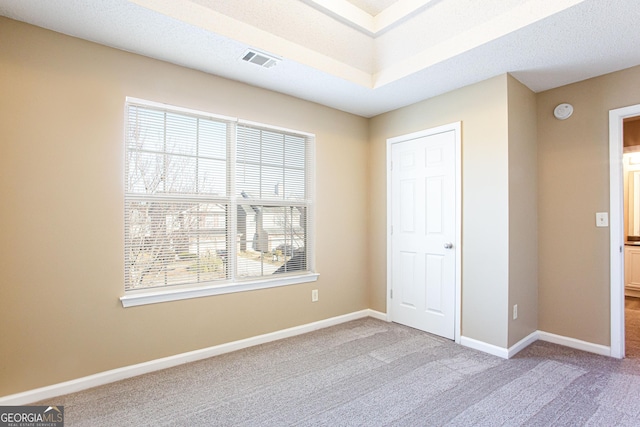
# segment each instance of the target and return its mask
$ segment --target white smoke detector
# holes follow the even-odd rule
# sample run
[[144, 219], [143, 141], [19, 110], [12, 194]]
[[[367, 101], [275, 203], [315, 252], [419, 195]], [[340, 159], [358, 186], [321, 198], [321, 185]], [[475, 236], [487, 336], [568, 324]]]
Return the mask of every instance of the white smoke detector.
[[554, 110], [554, 115], [557, 119], [562, 120], [568, 119], [572, 114], [573, 112], [573, 106], [570, 104], [566, 103], [562, 103], [557, 106]]
[[253, 49], [248, 49], [242, 56], [241, 60], [255, 64], [261, 66], [265, 68], [269, 68], [273, 67], [279, 63], [283, 59], [273, 55]]

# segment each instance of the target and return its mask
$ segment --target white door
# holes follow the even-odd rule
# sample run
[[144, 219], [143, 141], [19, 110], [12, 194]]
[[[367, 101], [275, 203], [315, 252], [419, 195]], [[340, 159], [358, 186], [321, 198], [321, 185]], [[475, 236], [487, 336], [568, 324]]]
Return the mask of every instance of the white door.
[[390, 264], [391, 294], [390, 307], [392, 320], [406, 325], [451, 339], [455, 338], [456, 302], [456, 166], [456, 130], [453, 129], [391, 144], [391, 177], [390, 181], [391, 215], [391, 233]]

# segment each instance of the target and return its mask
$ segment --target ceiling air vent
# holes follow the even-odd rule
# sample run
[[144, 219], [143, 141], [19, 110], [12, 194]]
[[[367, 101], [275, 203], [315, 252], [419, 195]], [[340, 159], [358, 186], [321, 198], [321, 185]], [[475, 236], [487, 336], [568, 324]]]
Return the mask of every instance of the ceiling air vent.
[[281, 60], [281, 58], [262, 52], [252, 49], [248, 49], [244, 54], [241, 59], [244, 61], [259, 65], [265, 68], [270, 68], [278, 64]]

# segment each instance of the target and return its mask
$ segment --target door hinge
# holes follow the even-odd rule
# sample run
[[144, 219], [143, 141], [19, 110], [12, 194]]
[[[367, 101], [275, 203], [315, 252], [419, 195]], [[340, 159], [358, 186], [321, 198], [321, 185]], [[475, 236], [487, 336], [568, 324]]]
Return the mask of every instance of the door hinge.
[[393, 225], [391, 225], [391, 229], [390, 232], [391, 230], [391, 235], [393, 235]]
[[391, 161], [390, 164], [390, 169], [392, 172], [393, 168], [393, 161]]
[[393, 299], [393, 289], [390, 289], [390, 298]]

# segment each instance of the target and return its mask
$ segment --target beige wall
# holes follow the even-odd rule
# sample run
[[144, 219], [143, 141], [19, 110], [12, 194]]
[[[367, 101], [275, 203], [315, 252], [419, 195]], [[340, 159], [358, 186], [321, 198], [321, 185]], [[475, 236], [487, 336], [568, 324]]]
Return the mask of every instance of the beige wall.
[[[640, 66], [534, 95], [511, 76], [503, 75], [368, 120], [276, 93], [123, 52], [0, 18], [0, 238], [0, 396], [19, 392], [149, 360], [215, 345], [363, 309], [386, 310], [386, 139], [453, 122], [462, 121], [463, 228], [462, 233], [462, 335], [505, 349], [536, 329], [609, 346], [609, 287], [608, 228], [595, 228], [595, 212], [608, 211], [608, 110], [640, 103]], [[123, 97], [132, 96], [316, 133], [317, 139], [317, 283], [123, 309], [118, 299], [123, 293]], [[575, 114], [565, 122], [553, 119], [552, 109], [561, 101], [574, 104]], [[320, 302], [311, 304], [309, 294], [312, 288], [320, 289]], [[519, 306], [519, 320], [510, 319], [513, 303]], [[537, 210], [537, 263], [535, 215]]]
[[[610, 342], [609, 259], [609, 228], [595, 228], [595, 212], [609, 212], [609, 195], [608, 114], [609, 110], [640, 103], [640, 66], [537, 94], [538, 169], [539, 259], [539, 330], [607, 346]], [[560, 121], [553, 117], [553, 108], [564, 101], [574, 105], [574, 113], [568, 120]]]
[[[228, 342], [368, 308], [367, 230], [368, 214], [367, 186], [368, 120], [301, 100], [142, 57], [0, 18], [0, 237], [0, 396], [11, 394], [141, 362]], [[127, 95], [315, 133], [317, 137], [317, 270], [320, 274], [319, 282], [123, 309], [118, 299], [123, 293], [123, 106]], [[311, 304], [310, 289], [319, 288], [320, 302]]]
[[[509, 75], [508, 86], [509, 166], [509, 266], [508, 345], [510, 347], [537, 330], [538, 322], [537, 316], [538, 310], [538, 245], [537, 212], [537, 149], [536, 126], [536, 97], [534, 93], [514, 78]], [[513, 320], [513, 308], [516, 303], [518, 307], [518, 318]]]
[[506, 348], [507, 334], [509, 219], [507, 99], [507, 75], [503, 75], [371, 119], [370, 178], [371, 238], [370, 255], [371, 308], [386, 312], [386, 139], [458, 121], [462, 122], [462, 330], [463, 336]]

